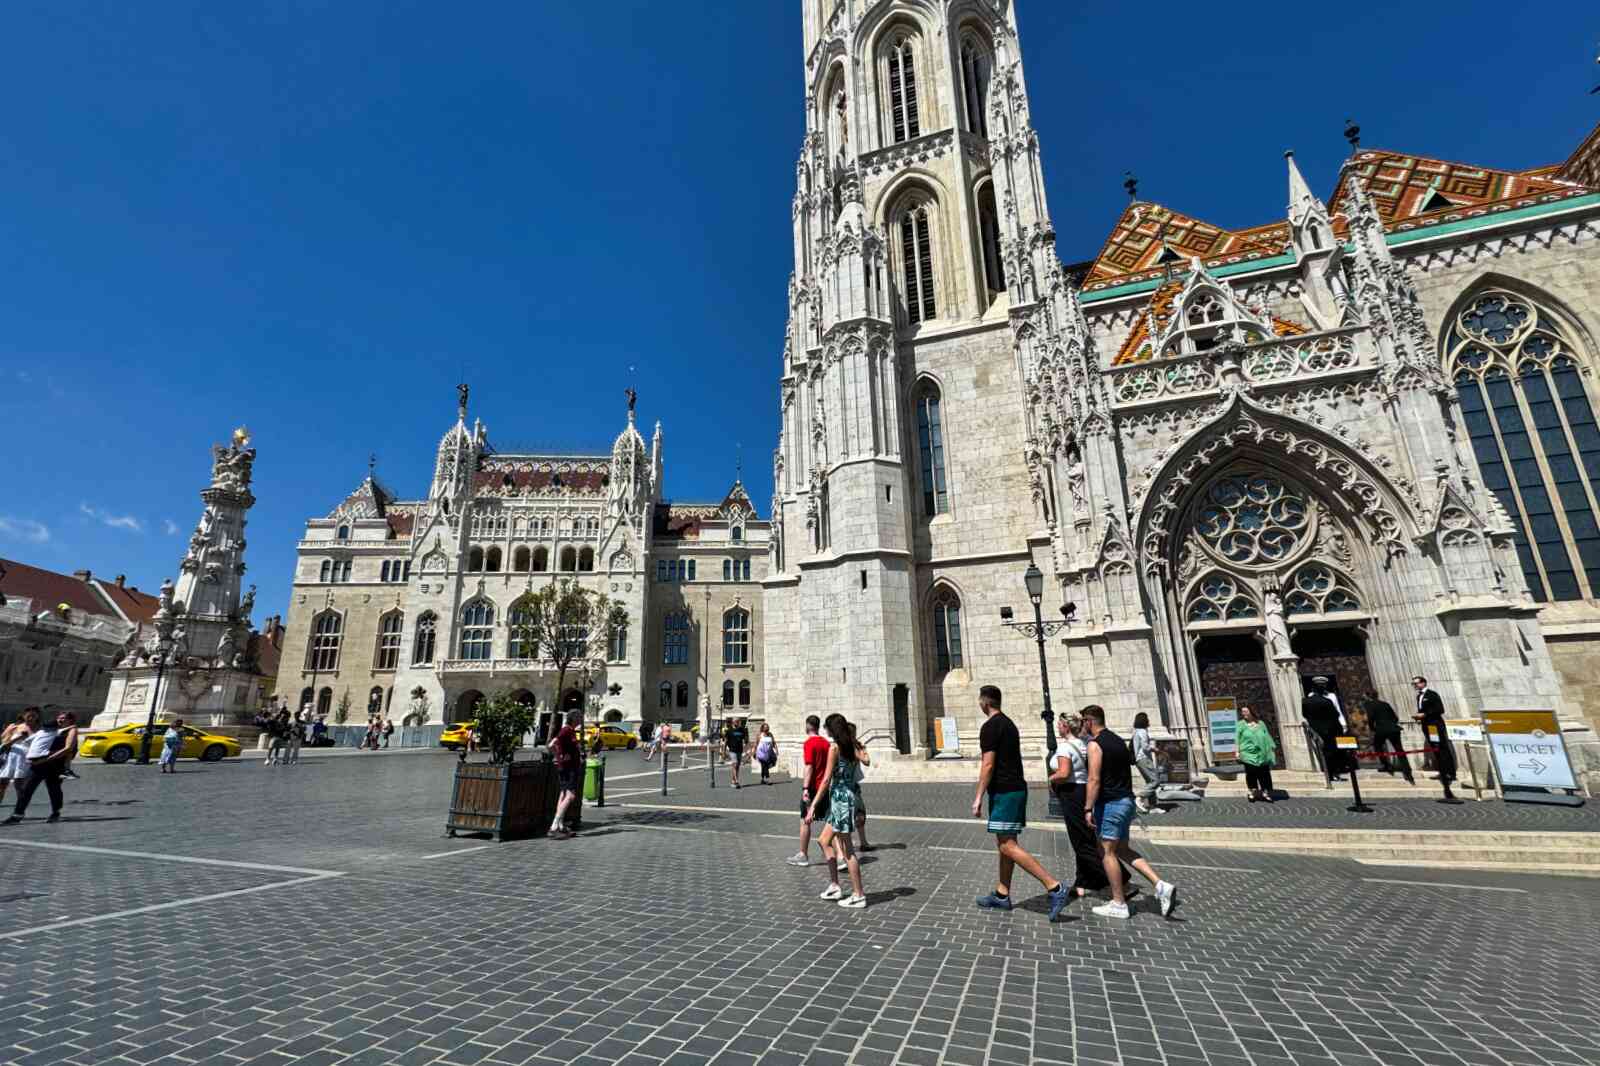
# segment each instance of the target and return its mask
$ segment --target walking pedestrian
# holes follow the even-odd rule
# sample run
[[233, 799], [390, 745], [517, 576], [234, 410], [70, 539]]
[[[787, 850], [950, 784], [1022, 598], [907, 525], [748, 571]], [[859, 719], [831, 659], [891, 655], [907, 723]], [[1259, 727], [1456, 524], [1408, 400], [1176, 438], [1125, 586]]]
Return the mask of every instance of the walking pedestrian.
[[[854, 727], [839, 713], [828, 715], [824, 727], [831, 740], [817, 797], [812, 800], [811, 816], [814, 821], [822, 807], [826, 807], [826, 816], [820, 838], [829, 873], [829, 884], [819, 896], [825, 900], [836, 900], [839, 906], [859, 910], [867, 905], [859, 859], [851, 845], [851, 835], [855, 825], [857, 795], [855, 788], [861, 764], [870, 758], [857, 740]], [[846, 865], [852, 889], [850, 896], [843, 896], [838, 867], [841, 858]], [[825, 806], [820, 798], [824, 793], [827, 797]]]
[[1426, 747], [1434, 752], [1439, 780], [1443, 789], [1443, 797], [1440, 802], [1449, 803], [1461, 802], [1453, 795], [1451, 787], [1457, 776], [1457, 764], [1444, 716], [1442, 701], [1437, 692], [1428, 687], [1427, 679], [1419, 675], [1413, 678], [1413, 684], [1417, 694], [1417, 711], [1413, 718], [1422, 725]]
[[755, 749], [754, 758], [759, 769], [761, 784], [770, 785], [769, 773], [778, 760], [777, 743], [767, 723], [763, 721], [759, 728]]
[[1136, 791], [1136, 805], [1139, 814], [1162, 814], [1166, 812], [1155, 803], [1159, 782], [1159, 776], [1155, 760], [1154, 746], [1149, 734], [1149, 715], [1141, 711], [1134, 717], [1132, 739], [1135, 764], [1144, 782]]
[[40, 710], [37, 706], [23, 709], [20, 719], [9, 724], [0, 733], [0, 798], [4, 797], [8, 787], [14, 784], [19, 792], [30, 773], [27, 751], [29, 738], [40, 726]]
[[159, 773], [176, 773], [176, 763], [181, 750], [183, 740], [182, 725], [182, 719], [173, 719], [162, 736], [163, 746], [159, 761]]
[[264, 766], [282, 765], [292, 726], [290, 719], [290, 713], [286, 707], [282, 707], [276, 716], [272, 718], [269, 724], [269, 746]]
[[[813, 713], [805, 719], [806, 738], [802, 748], [802, 789], [800, 803], [799, 851], [785, 861], [792, 866], [808, 866], [813, 822], [813, 803], [822, 793], [821, 786], [826, 769], [829, 741], [819, 735], [821, 724], [819, 717]], [[828, 811], [827, 798], [823, 795], [815, 817], [827, 818]], [[828, 849], [823, 846], [823, 859], [828, 860]]]
[[[1366, 695], [1363, 705], [1373, 736], [1373, 750], [1380, 755], [1380, 768], [1384, 773], [1393, 775], [1396, 762], [1408, 784], [1415, 784], [1414, 776], [1401, 739], [1401, 727], [1395, 708], [1370, 690]], [[1383, 755], [1386, 748], [1394, 752], [1393, 758]]]
[[1245, 767], [1245, 774], [1250, 802], [1274, 803], [1272, 769], [1276, 759], [1275, 743], [1268, 727], [1247, 704], [1239, 708], [1239, 723], [1237, 731], [1237, 746], [1240, 760]]
[[549, 835], [559, 839], [566, 839], [576, 835], [565, 826], [566, 811], [576, 798], [581, 778], [582, 752], [575, 728], [581, 720], [578, 712], [571, 712], [550, 745], [558, 781], [559, 795]]
[[1337, 738], [1340, 734], [1342, 719], [1337, 706], [1328, 696], [1323, 678], [1314, 678], [1312, 688], [1302, 699], [1302, 718], [1319, 741], [1325, 774], [1329, 784], [1343, 780], [1345, 769], [1345, 755], [1337, 746]]
[[384, 717], [381, 723], [382, 746], [385, 750], [389, 748], [394, 731], [394, 727], [391, 719]]
[[1062, 742], [1048, 760], [1049, 783], [1059, 802], [1075, 861], [1075, 874], [1071, 889], [1072, 896], [1081, 898], [1109, 887], [1096, 835], [1088, 826], [1084, 814], [1088, 767], [1087, 747], [1082, 737], [1083, 721], [1081, 715], [1068, 713], [1057, 720], [1057, 730]]
[[1093, 913], [1105, 917], [1125, 919], [1130, 917], [1123, 864], [1127, 864], [1154, 884], [1160, 913], [1165, 917], [1177, 906], [1177, 887], [1163, 880], [1149, 862], [1129, 847], [1128, 834], [1135, 812], [1132, 777], [1133, 758], [1126, 742], [1106, 727], [1104, 708], [1090, 704], [1082, 712], [1090, 737], [1088, 778], [1085, 791], [1085, 816], [1088, 826], [1098, 834], [1104, 869], [1110, 883], [1112, 900], [1093, 908]]
[[27, 750], [30, 774], [18, 790], [17, 802], [12, 815], [0, 824], [13, 825], [21, 822], [35, 792], [41, 785], [45, 787], [50, 799], [52, 810], [47, 822], [59, 822], [64, 801], [61, 780], [64, 769], [75, 754], [76, 723], [72, 713], [64, 712], [57, 716], [53, 725], [41, 727], [29, 735]]
[[730, 758], [732, 786], [736, 790], [740, 788], [740, 771], [744, 757], [744, 752], [748, 737], [745, 721], [742, 717], [734, 720], [729, 728], [725, 731], [724, 742]]
[[1072, 895], [1064, 884], [1050, 875], [1018, 841], [1019, 832], [1026, 827], [1027, 787], [1020, 750], [1020, 736], [1014, 723], [1002, 711], [1002, 690], [991, 684], [980, 688], [979, 707], [986, 720], [980, 730], [981, 769], [971, 812], [973, 818], [981, 816], [984, 795], [988, 794], [988, 831], [995, 836], [998, 865], [997, 887], [976, 901], [979, 908], [1012, 910], [1011, 884], [1014, 868], [1018, 866], [1040, 882], [1049, 894], [1049, 919], [1054, 922]]
[[284, 757], [287, 764], [297, 764], [303, 744], [307, 719], [306, 713], [302, 711], [295, 716], [293, 720], [288, 723], [288, 729], [285, 741], [285, 753]]

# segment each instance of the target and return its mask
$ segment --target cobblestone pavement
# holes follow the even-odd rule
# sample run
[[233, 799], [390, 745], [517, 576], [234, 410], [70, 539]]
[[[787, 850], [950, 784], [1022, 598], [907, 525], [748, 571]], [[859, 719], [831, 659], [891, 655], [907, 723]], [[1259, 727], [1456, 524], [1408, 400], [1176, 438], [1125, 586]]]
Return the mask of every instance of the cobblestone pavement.
[[[717, 811], [614, 806], [588, 812], [589, 831], [576, 840], [507, 843], [441, 837], [450, 757], [387, 758], [381, 754], [280, 768], [234, 761], [160, 778], [152, 768], [88, 765], [69, 787], [68, 818], [0, 830], [0, 1063], [601, 1064], [1065, 1063], [1446, 1066], [1600, 1063], [1591, 1007], [1600, 990], [1591, 941], [1600, 906], [1593, 882], [1462, 871], [1406, 871], [1330, 860], [1213, 849], [1151, 848], [1151, 857], [1181, 888], [1184, 904], [1165, 922], [1144, 899], [1132, 921], [1102, 920], [1073, 905], [1056, 925], [1046, 921], [1041, 891], [1019, 874], [1016, 912], [976, 912], [971, 901], [993, 878], [992, 848], [979, 822], [909, 820], [951, 813], [928, 789], [963, 795], [964, 786], [867, 786], [870, 809], [884, 814], [864, 869], [872, 906], [850, 912], [816, 900], [823, 871], [787, 867], [795, 823], [752, 808], [795, 802], [793, 785], [700, 794], [695, 772], [671, 774], [672, 801]], [[1063, 834], [1029, 831], [1023, 839], [1061, 872]], [[613, 796], [649, 786], [627, 758], [612, 761]]]

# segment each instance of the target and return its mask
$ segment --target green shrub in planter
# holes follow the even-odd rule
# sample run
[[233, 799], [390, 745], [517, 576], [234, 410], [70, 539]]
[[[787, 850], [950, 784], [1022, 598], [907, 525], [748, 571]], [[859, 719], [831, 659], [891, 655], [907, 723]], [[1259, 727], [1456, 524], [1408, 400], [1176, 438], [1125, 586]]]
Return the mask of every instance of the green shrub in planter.
[[534, 708], [507, 695], [503, 695], [477, 703], [475, 713], [480, 748], [490, 751], [492, 763], [510, 765], [525, 736], [536, 722], [536, 712]]

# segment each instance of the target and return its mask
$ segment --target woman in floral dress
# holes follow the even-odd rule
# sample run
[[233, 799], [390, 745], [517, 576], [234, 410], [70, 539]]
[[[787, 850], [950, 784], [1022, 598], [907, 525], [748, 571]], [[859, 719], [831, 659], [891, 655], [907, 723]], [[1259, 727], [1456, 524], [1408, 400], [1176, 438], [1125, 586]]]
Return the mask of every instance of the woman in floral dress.
[[[859, 860], [852, 846], [851, 834], [856, 825], [859, 807], [859, 785], [862, 765], [869, 764], [870, 756], [857, 741], [854, 727], [842, 715], [832, 714], [824, 721], [824, 728], [831, 740], [827, 762], [817, 796], [828, 795], [828, 812], [819, 840], [827, 860], [831, 884], [821, 893], [821, 899], [837, 901], [839, 906], [854, 909], [865, 908], [866, 902]], [[841, 856], [846, 864], [852, 888], [852, 894], [844, 898], [839, 879], [838, 862]], [[810, 816], [815, 818], [818, 799], [813, 799]]]

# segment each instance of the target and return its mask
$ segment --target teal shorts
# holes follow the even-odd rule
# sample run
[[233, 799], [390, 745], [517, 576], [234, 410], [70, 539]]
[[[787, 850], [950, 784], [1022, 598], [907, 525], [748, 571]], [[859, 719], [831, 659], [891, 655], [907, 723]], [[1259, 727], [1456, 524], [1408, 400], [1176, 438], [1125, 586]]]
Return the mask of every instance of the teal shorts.
[[987, 828], [990, 833], [1011, 836], [1017, 834], [1026, 827], [1027, 794], [1025, 790], [991, 794], [989, 798], [989, 811]]

